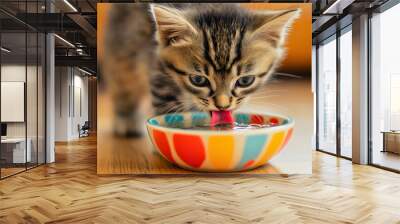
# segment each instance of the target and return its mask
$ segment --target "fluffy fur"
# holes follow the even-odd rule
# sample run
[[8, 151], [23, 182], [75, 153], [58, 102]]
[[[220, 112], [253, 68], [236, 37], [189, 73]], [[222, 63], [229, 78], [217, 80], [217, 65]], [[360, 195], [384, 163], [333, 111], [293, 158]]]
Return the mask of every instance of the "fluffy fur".
[[104, 73], [106, 83], [114, 97], [117, 126], [122, 130], [115, 130], [121, 135], [137, 135], [139, 129], [137, 119], [137, 107], [144, 94], [150, 89], [154, 110], [156, 114], [194, 110], [210, 111], [215, 110], [234, 110], [240, 106], [246, 98], [258, 89], [272, 74], [282, 59], [284, 51], [283, 47], [287, 31], [293, 20], [297, 18], [300, 12], [296, 9], [290, 10], [257, 12], [246, 10], [235, 4], [188, 4], [174, 5], [154, 4], [150, 6], [146, 4], [114, 4], [109, 15], [108, 28], [106, 37]]

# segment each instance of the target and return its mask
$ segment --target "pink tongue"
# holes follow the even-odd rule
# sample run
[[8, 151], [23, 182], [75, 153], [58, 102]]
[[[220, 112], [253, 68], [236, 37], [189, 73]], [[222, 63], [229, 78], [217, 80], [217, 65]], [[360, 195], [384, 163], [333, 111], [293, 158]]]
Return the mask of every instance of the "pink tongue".
[[221, 124], [232, 124], [234, 121], [232, 116], [232, 112], [230, 111], [212, 111], [211, 122], [211, 126], [215, 126]]

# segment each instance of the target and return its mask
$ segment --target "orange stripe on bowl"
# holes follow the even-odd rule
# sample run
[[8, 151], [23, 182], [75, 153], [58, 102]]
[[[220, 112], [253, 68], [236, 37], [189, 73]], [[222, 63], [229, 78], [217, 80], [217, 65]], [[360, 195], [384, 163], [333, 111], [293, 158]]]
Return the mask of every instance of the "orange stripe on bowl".
[[210, 136], [208, 140], [208, 159], [209, 157], [211, 163], [214, 167], [215, 169], [226, 170], [231, 168], [232, 164], [234, 149], [234, 140], [233, 136]]

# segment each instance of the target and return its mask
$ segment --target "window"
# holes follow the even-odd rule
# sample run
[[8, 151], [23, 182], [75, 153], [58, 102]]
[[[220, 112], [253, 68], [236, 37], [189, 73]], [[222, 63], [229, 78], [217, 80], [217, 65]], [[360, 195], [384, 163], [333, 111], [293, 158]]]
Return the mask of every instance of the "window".
[[371, 80], [371, 96], [370, 100], [371, 108], [370, 114], [371, 122], [371, 137], [372, 145], [370, 159], [373, 164], [397, 170], [400, 170], [400, 90], [400, 64], [398, 58], [398, 52], [400, 52], [400, 45], [397, 43], [400, 38], [400, 32], [393, 28], [398, 26], [398, 21], [400, 21], [400, 4], [399, 4], [381, 13], [373, 15], [371, 22], [372, 35], [371, 56], [372, 63]]
[[340, 154], [345, 157], [352, 158], [352, 34], [351, 25], [343, 30], [340, 39], [340, 123]]
[[400, 73], [396, 74], [391, 74], [390, 77], [390, 115], [389, 120], [390, 130], [400, 130]]
[[324, 151], [332, 153], [336, 153], [336, 80], [337, 73], [336, 72], [336, 36], [333, 36], [323, 43], [319, 45], [318, 50], [318, 123], [318, 149]]

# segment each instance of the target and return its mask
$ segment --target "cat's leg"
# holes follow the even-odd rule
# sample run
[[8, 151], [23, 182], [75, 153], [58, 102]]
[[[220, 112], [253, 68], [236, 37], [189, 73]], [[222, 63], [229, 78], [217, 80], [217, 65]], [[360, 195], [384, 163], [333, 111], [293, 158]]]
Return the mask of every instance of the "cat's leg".
[[152, 19], [148, 13], [148, 4], [116, 4], [111, 6], [104, 39], [105, 44], [102, 63], [103, 67], [104, 80], [112, 100], [114, 115], [113, 130], [116, 135], [126, 137], [138, 137], [143, 133], [145, 122], [144, 116], [140, 112], [140, 107], [145, 98], [149, 95], [149, 76], [153, 67], [155, 42], [151, 40], [154, 34], [152, 27]]
[[142, 115], [140, 113], [139, 108], [140, 100], [141, 102], [140, 96], [136, 96], [132, 93], [128, 93], [129, 95], [121, 93], [119, 97], [114, 97], [114, 119], [113, 124], [114, 134], [121, 137], [141, 137], [143, 133], [143, 124], [144, 120]]
[[144, 63], [135, 63], [128, 59], [120, 60], [110, 59], [108, 68], [106, 72], [108, 73], [107, 82], [107, 88], [111, 96], [114, 114], [113, 127], [113, 131], [117, 136], [124, 137], [139, 137], [143, 134], [144, 126], [144, 117], [140, 110], [141, 105], [149, 92], [148, 77], [149, 71], [148, 66]]

